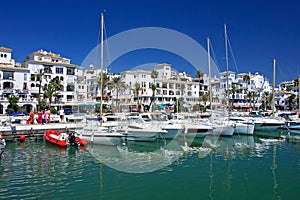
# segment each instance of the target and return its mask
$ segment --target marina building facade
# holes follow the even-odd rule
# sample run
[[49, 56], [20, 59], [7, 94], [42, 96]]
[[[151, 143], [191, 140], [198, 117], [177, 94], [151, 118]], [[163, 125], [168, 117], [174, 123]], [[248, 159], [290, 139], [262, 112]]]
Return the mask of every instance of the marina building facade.
[[[230, 71], [220, 72], [219, 77], [208, 77], [207, 73], [196, 78], [184, 72], [177, 72], [173, 70], [171, 64], [163, 63], [153, 66], [153, 70], [143, 69], [137, 69], [124, 71], [119, 74], [109, 74], [104, 69], [102, 99], [105, 104], [115, 106], [117, 101], [121, 111], [130, 111], [134, 108], [140, 107], [144, 110], [157, 110], [176, 105], [177, 101], [180, 101], [182, 108], [187, 111], [193, 110], [195, 111], [210, 104], [208, 94], [211, 93], [213, 106], [226, 106], [228, 98], [231, 103], [233, 109], [246, 109], [254, 105], [255, 107], [266, 106], [269, 97], [272, 92], [272, 86], [267, 78], [257, 73], [253, 74], [249, 73], [237, 73]], [[100, 78], [101, 70], [92, 66], [88, 69], [84, 69], [77, 65], [71, 64], [71, 60], [58, 54], [42, 50], [37, 51], [28, 55], [22, 64], [15, 61], [12, 57], [12, 49], [5, 47], [0, 47], [0, 114], [4, 114], [9, 104], [8, 98], [11, 94], [18, 97], [18, 104], [26, 112], [37, 108], [39, 94], [41, 94], [41, 99], [57, 109], [65, 108], [69, 108], [75, 112], [85, 112], [94, 110], [95, 105], [99, 105], [101, 93]], [[294, 81], [279, 83], [275, 96], [275, 104], [278, 109], [291, 109], [292, 97], [298, 96], [298, 90], [297, 85]], [[49, 99], [44, 95], [45, 89], [49, 83], [54, 78], [59, 79], [61, 87], [59, 91]], [[124, 88], [112, 87], [112, 81], [114, 77], [120, 77], [125, 86]], [[37, 77], [43, 71], [42, 79], [39, 81]], [[257, 95], [250, 97], [251, 92]]]

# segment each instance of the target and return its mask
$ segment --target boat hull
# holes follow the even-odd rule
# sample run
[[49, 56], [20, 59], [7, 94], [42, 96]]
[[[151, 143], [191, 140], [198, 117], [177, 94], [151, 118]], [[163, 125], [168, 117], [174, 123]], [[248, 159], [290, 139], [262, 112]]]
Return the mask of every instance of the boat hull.
[[285, 123], [283, 127], [284, 129], [293, 130], [300, 130], [300, 122], [285, 122]]
[[274, 131], [278, 129], [282, 126], [282, 124], [272, 123], [255, 123], [255, 126], [254, 130], [257, 131]]
[[172, 139], [176, 138], [182, 133], [184, 129], [181, 125], [176, 125], [172, 124], [170, 125], [166, 125], [162, 126], [162, 130], [168, 131], [165, 133], [161, 133], [160, 136], [162, 139]]
[[205, 137], [207, 134], [211, 134], [213, 129], [211, 126], [208, 125], [188, 124], [185, 127], [184, 136], [187, 137]]
[[45, 140], [51, 143], [62, 147], [66, 147], [68, 144], [67, 137], [69, 137], [65, 134], [62, 134], [61, 132], [54, 130], [47, 130], [44, 132], [44, 136]]
[[215, 135], [217, 135], [229, 137], [233, 136], [234, 131], [234, 127], [232, 126], [216, 126], [215, 128], [214, 126], [213, 133]]
[[112, 145], [117, 145], [121, 143], [123, 134], [116, 132], [109, 133], [103, 132], [89, 132], [87, 131], [83, 133], [81, 137], [82, 138], [87, 141], [87, 144], [92, 144], [107, 145], [111, 146]]
[[235, 125], [234, 134], [245, 135], [253, 135], [254, 131], [255, 125], [251, 123], [236, 123]]
[[[159, 132], [155, 132], [142, 130], [135, 130], [128, 129], [124, 134], [124, 139], [130, 141], [136, 141], [151, 142], [156, 140], [158, 136]], [[166, 133], [166, 131], [164, 132], [160, 132], [162, 133]]]

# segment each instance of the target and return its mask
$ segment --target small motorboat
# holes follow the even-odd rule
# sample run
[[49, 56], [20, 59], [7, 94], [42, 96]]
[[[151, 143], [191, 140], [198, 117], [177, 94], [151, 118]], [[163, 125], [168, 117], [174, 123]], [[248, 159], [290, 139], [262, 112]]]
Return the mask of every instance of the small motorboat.
[[86, 141], [78, 137], [77, 137], [73, 134], [72, 133], [68, 135], [67, 133], [63, 133], [56, 130], [53, 130], [49, 129], [51, 130], [46, 130], [44, 133], [44, 137], [47, 141], [60, 146], [63, 147], [65, 147], [69, 145], [74, 146], [86, 145], [87, 143]]

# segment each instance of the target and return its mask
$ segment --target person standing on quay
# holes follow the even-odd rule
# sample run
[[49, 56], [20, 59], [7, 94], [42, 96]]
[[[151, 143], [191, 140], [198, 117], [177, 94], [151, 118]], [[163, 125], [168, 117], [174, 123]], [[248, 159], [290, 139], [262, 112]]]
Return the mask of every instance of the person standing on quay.
[[46, 112], [48, 113], [48, 117], [46, 119], [48, 124], [49, 122], [50, 124], [50, 117], [51, 111], [49, 110]]
[[45, 110], [44, 115], [44, 119], [45, 123], [49, 123], [50, 122], [49, 118], [50, 120], [50, 115], [48, 110]]
[[34, 124], [34, 114], [33, 110], [31, 110], [29, 116], [29, 117], [26, 123], [29, 124]]
[[64, 121], [64, 110], [62, 108], [60, 111], [59, 109], [60, 120], [61, 118], [61, 123], [65, 122]]
[[43, 113], [40, 109], [38, 112], [38, 117], [37, 122], [40, 124], [44, 123], [43, 122], [43, 118], [42, 120], [43, 116], [42, 118], [43, 114]]

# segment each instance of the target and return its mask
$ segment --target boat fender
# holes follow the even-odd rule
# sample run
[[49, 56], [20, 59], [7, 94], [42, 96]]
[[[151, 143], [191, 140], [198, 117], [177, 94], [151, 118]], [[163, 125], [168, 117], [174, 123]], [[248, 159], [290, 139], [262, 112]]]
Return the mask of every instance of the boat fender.
[[25, 141], [26, 136], [24, 135], [20, 135], [20, 141], [23, 141], [21, 142]]

